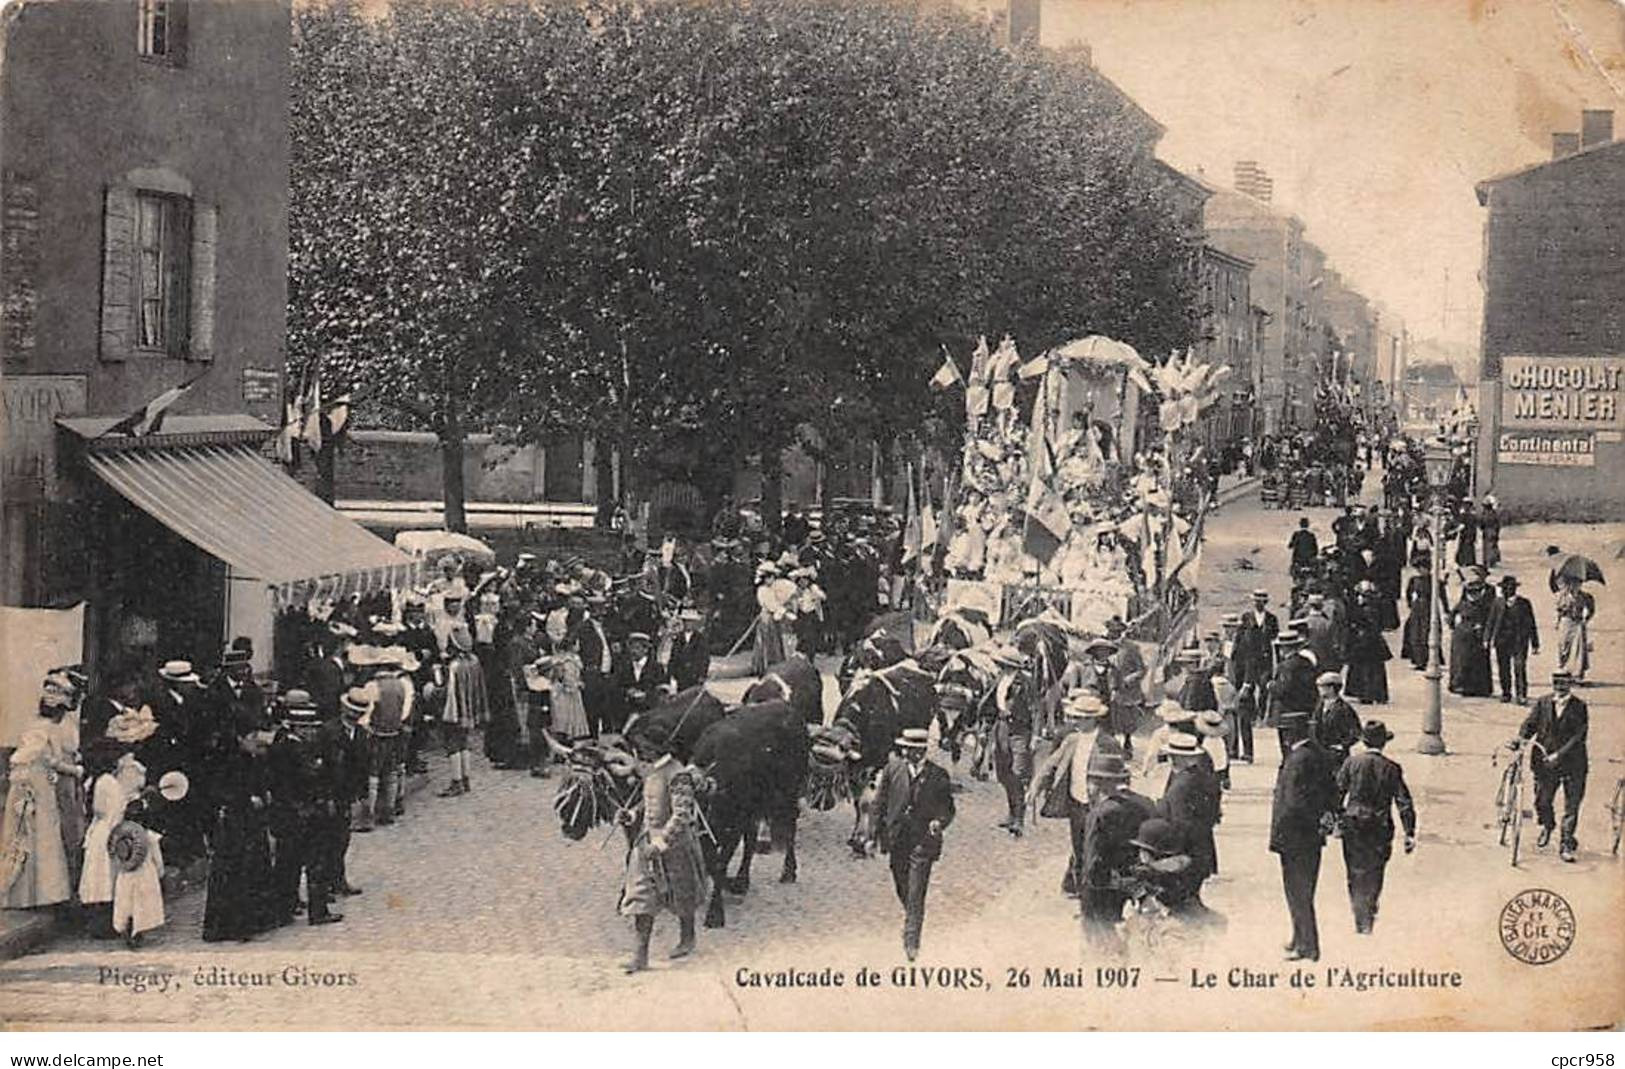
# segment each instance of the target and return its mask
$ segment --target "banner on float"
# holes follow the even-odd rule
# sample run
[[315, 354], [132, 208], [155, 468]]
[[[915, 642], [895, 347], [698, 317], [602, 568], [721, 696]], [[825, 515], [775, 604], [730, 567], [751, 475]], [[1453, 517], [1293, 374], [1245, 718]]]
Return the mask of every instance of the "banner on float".
[[1092, 589], [1075, 589], [1072, 594], [1070, 620], [1075, 627], [1094, 634], [1105, 633], [1107, 623], [1113, 616], [1128, 620], [1129, 600], [1126, 595], [1106, 590]]

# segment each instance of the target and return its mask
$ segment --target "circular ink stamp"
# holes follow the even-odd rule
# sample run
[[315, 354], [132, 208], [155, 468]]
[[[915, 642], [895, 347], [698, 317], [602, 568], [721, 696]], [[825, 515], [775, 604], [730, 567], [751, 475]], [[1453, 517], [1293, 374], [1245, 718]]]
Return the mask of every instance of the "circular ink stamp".
[[1573, 944], [1576, 932], [1575, 916], [1571, 906], [1561, 895], [1547, 889], [1530, 889], [1519, 893], [1508, 902], [1500, 913], [1498, 928], [1503, 946], [1512, 957], [1525, 964], [1538, 966], [1552, 963], [1563, 957]]

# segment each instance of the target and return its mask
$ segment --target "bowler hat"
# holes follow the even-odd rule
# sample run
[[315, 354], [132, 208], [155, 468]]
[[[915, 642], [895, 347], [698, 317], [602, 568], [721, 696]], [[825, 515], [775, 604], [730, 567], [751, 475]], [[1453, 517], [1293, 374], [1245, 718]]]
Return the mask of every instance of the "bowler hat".
[[1135, 837], [1130, 840], [1130, 844], [1162, 857], [1172, 856], [1183, 852], [1183, 836], [1178, 828], [1166, 819], [1154, 817], [1142, 822]]
[[1392, 740], [1394, 735], [1381, 720], [1372, 719], [1366, 721], [1362, 729], [1361, 736], [1362, 741], [1366, 746], [1374, 748], [1379, 747]]
[[1519, 580], [1514, 576], [1508, 575], [1502, 577], [1499, 584], [1502, 588], [1507, 589], [1516, 588], [1519, 584]]

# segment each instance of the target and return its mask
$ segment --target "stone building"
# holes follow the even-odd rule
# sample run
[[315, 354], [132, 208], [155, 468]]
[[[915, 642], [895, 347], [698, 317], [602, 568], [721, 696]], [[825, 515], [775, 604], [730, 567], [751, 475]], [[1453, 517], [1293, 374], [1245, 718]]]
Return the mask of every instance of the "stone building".
[[[253, 635], [261, 667], [269, 662], [272, 603], [402, 580], [412, 562], [317, 501], [260, 455], [278, 417], [282, 388], [287, 261], [289, 4], [282, 0], [54, 0], [7, 7], [0, 79], [0, 373], [3, 377], [5, 472], [0, 601], [25, 608], [85, 603], [84, 656], [92, 665], [181, 655], [208, 665], [231, 635]], [[185, 382], [191, 386], [149, 435], [114, 432], [121, 419]]]
[[1477, 454], [1480, 486], [1494, 491], [1507, 511], [1518, 516], [1562, 515], [1570, 519], [1625, 518], [1625, 497], [1619, 474], [1625, 467], [1625, 264], [1625, 142], [1614, 138], [1612, 111], [1584, 111], [1579, 134], [1553, 134], [1554, 159], [1478, 183], [1478, 202], [1487, 209], [1482, 277], [1485, 293], [1477, 398], [1482, 425]]

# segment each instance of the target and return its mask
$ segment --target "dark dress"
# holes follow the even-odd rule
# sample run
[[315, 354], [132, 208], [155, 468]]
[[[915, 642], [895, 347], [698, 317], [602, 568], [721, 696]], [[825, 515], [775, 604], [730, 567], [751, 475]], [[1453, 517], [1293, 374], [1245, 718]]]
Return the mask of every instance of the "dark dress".
[[1386, 703], [1389, 699], [1386, 662], [1393, 657], [1378, 622], [1381, 596], [1362, 600], [1350, 609], [1348, 624], [1348, 670], [1343, 691], [1348, 698], [1371, 702]]
[[1469, 511], [1462, 515], [1457, 535], [1457, 547], [1455, 557], [1456, 564], [1460, 567], [1468, 567], [1477, 563], [1478, 522], [1475, 516]]
[[[244, 940], [277, 926], [280, 912], [274, 879], [269, 824], [267, 760], [235, 750], [217, 755], [221, 768], [230, 772], [215, 779], [215, 818], [211, 839], [211, 854], [202, 934], [205, 941]], [[257, 809], [253, 803], [256, 797], [262, 803]]]
[[1486, 642], [1487, 629], [1493, 605], [1493, 594], [1486, 584], [1475, 583], [1468, 586], [1452, 615], [1449, 691], [1464, 696], [1488, 697], [1492, 692], [1490, 652]]
[[1499, 564], [1501, 557], [1499, 542], [1501, 527], [1500, 515], [1495, 509], [1487, 507], [1480, 512], [1479, 523], [1482, 541], [1483, 565], [1487, 568], [1494, 568]]
[[[1430, 583], [1427, 575], [1413, 575], [1407, 584], [1406, 599], [1410, 609], [1402, 636], [1402, 656], [1406, 658], [1419, 670], [1427, 668], [1431, 601], [1429, 594]], [[1441, 612], [1449, 613], [1449, 605], [1441, 584]]]

